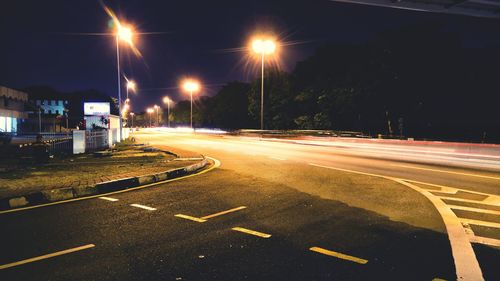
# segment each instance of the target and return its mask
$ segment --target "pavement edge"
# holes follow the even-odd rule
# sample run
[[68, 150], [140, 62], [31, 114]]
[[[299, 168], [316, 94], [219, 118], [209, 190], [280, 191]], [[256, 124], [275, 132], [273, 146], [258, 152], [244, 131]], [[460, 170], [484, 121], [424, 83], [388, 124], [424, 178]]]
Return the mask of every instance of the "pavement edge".
[[134, 188], [145, 185], [173, 179], [196, 173], [198, 171], [206, 167], [209, 163], [208, 159], [203, 156], [203, 160], [194, 164], [179, 168], [172, 169], [158, 173], [150, 174], [134, 177], [124, 178], [116, 180], [99, 183], [93, 186], [85, 187], [71, 187], [40, 191], [21, 196], [10, 197], [0, 199], [0, 211], [5, 211], [25, 207], [38, 205], [71, 199], [90, 196], [112, 192]]

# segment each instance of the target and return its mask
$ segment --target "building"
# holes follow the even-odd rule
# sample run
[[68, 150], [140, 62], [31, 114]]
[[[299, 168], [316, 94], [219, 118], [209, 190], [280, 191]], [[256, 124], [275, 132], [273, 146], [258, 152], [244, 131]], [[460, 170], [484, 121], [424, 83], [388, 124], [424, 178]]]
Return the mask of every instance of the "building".
[[28, 94], [23, 92], [12, 89], [6, 87], [0, 86], [0, 131], [9, 132], [18, 132], [18, 127], [24, 120], [28, 118], [28, 114], [25, 112], [25, 105], [28, 101]]
[[36, 99], [35, 102], [36, 106], [40, 108], [43, 111], [40, 113], [47, 115], [64, 115], [67, 109], [68, 101], [66, 100], [44, 100]]

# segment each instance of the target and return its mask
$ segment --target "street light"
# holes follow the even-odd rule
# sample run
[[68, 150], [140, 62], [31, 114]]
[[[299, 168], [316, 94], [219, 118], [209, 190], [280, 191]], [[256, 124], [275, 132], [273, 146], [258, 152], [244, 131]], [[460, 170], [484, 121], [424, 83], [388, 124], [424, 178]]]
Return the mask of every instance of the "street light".
[[190, 108], [191, 106], [190, 123], [192, 129], [193, 127], [193, 94], [194, 92], [198, 92], [201, 88], [200, 83], [197, 81], [193, 79], [187, 79], [185, 80], [184, 81], [182, 87], [185, 91], [190, 93]]
[[150, 127], [152, 127], [151, 115], [154, 111], [154, 110], [153, 108], [149, 108], [148, 107], [147, 112], [149, 115]]
[[276, 50], [277, 46], [276, 42], [272, 38], [255, 38], [251, 43], [251, 50], [256, 54], [260, 55], [261, 61], [261, 123], [261, 130], [265, 129], [264, 128], [264, 123], [263, 119], [264, 111], [264, 74], [265, 56], [273, 54]]
[[[125, 26], [121, 24], [118, 20], [114, 20], [117, 27], [116, 33], [115, 38], [116, 36], [116, 47], [117, 67], [117, 71], [118, 93], [118, 102], [119, 112], [122, 113], [121, 89], [121, 82], [120, 59], [120, 41], [125, 41], [128, 45], [133, 46], [133, 38], [134, 34], [133, 30], [131, 26]], [[123, 121], [120, 115], [119, 125], [120, 127], [120, 141], [123, 140]]]
[[171, 99], [167, 96], [166, 95], [163, 99], [163, 102], [167, 104], [167, 127], [170, 127], [170, 120], [169, 115]]
[[134, 112], [130, 112], [131, 120], [131, 128], [135, 127], [134, 126], [133, 124], [134, 120], [134, 117], [135, 113]]
[[159, 109], [160, 107], [158, 105], [154, 105], [154, 109], [156, 110], [157, 116], [157, 125], [159, 128]]
[[126, 95], [126, 103], [129, 103], [130, 99], [129, 101], [129, 90], [133, 91], [134, 93], [136, 90], [136, 83], [134, 81], [130, 80], [127, 79], [127, 83], [126, 90], [127, 88]]

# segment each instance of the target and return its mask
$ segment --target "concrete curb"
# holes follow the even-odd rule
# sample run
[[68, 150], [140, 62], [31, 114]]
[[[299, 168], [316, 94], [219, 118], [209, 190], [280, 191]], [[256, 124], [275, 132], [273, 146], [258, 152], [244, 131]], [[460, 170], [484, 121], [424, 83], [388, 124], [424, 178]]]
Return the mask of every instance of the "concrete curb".
[[43, 204], [77, 198], [95, 195], [128, 189], [185, 176], [196, 172], [208, 165], [209, 161], [204, 157], [203, 160], [198, 163], [183, 167], [169, 170], [158, 173], [126, 178], [105, 182], [99, 183], [93, 186], [85, 187], [75, 187], [55, 189], [36, 192], [21, 196], [0, 199], [0, 209], [1, 211]]

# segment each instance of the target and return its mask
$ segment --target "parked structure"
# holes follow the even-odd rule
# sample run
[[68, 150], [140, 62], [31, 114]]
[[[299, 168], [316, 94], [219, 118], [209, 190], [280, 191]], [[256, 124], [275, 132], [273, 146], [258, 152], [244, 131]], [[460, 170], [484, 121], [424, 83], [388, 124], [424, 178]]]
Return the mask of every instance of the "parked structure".
[[28, 101], [28, 94], [23, 92], [12, 89], [6, 87], [0, 86], [0, 131], [7, 132], [17, 132], [19, 124], [29, 117], [25, 110], [25, 105]]

